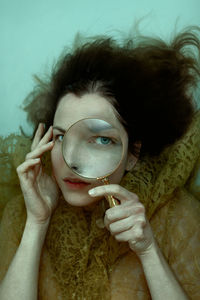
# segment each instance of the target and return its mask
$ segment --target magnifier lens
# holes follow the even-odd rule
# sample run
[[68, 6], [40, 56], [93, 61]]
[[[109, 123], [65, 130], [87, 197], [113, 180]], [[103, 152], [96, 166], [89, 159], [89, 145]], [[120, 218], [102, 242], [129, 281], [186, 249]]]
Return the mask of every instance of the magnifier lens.
[[88, 178], [97, 178], [107, 176], [114, 172], [119, 165], [121, 161], [123, 154], [123, 145], [122, 140], [119, 133], [119, 129], [115, 128], [109, 123], [105, 121], [100, 119], [95, 119], [89, 118], [87, 119], [83, 119], [73, 124], [66, 132], [63, 139], [62, 146], [62, 150], [64, 159], [67, 165], [77, 174], [83, 177]]

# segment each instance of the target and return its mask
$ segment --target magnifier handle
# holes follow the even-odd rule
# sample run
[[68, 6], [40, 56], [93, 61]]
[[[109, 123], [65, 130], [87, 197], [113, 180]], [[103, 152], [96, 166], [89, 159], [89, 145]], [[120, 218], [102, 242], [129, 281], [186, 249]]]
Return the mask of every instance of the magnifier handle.
[[114, 207], [114, 206], [118, 205], [117, 200], [115, 198], [114, 199], [112, 195], [107, 195], [109, 196], [106, 196], [107, 201], [108, 199], [109, 205], [110, 207]]
[[[117, 206], [115, 205], [119, 205], [117, 200], [111, 195], [106, 195], [108, 196], [105, 196], [108, 202], [109, 202], [109, 206], [112, 207]], [[100, 180], [102, 180], [102, 181], [105, 185], [109, 184], [109, 182], [108, 178], [104, 178]]]

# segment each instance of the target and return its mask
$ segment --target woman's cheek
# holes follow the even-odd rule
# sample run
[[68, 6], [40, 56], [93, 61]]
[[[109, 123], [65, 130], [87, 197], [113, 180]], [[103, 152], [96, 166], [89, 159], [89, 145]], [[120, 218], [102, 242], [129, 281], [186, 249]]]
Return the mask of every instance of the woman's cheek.
[[51, 152], [51, 157], [52, 167], [54, 174], [58, 180], [60, 176], [61, 177], [63, 177], [61, 176], [65, 174], [61, 174], [62, 167], [63, 167], [65, 163], [62, 155], [61, 151], [57, 145], [55, 144]]

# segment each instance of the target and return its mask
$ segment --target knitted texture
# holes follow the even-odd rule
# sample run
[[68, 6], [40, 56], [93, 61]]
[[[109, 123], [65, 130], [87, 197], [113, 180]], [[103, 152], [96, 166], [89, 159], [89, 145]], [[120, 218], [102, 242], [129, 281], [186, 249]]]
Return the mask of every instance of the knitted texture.
[[[58, 284], [62, 293], [63, 299], [105, 299], [110, 299], [110, 291], [109, 278], [113, 268], [120, 257], [124, 255], [129, 250], [128, 243], [118, 243], [110, 234], [108, 230], [97, 225], [98, 221], [103, 219], [105, 210], [109, 207], [105, 199], [97, 204], [92, 211], [86, 211], [84, 208], [74, 207], [66, 203], [66, 202], [61, 194], [59, 204], [52, 216], [46, 237], [44, 246], [48, 251], [53, 272], [53, 278]], [[194, 186], [194, 180], [196, 183], [196, 175], [199, 168], [200, 138], [200, 112], [198, 112], [195, 117], [188, 132], [178, 141], [172, 146], [164, 150], [160, 156], [152, 158], [147, 156], [140, 160], [132, 171], [127, 173], [123, 178], [120, 184], [127, 189], [135, 193], [139, 196], [140, 201], [144, 204], [148, 218], [151, 219], [172, 197], [177, 188], [183, 186], [187, 183], [189, 187]], [[16, 167], [23, 162], [26, 154], [29, 151], [31, 143], [28, 138], [15, 135], [10, 135], [9, 137], [0, 139], [1, 159], [0, 169], [1, 175], [0, 179], [1, 215], [3, 214], [4, 207], [8, 204], [10, 214], [7, 223], [8, 227], [14, 224], [15, 240], [15, 244], [19, 245], [25, 224], [26, 214], [24, 203], [19, 184], [19, 182], [16, 172]], [[49, 157], [49, 152], [43, 156], [43, 164], [44, 168], [47, 173], [51, 172], [51, 163]], [[1, 238], [0, 254], [3, 247], [3, 238]], [[6, 232], [0, 232], [1, 236], [5, 236], [6, 241]], [[9, 201], [16, 197], [16, 201]], [[4, 228], [6, 228], [5, 224], [6, 220], [4, 218]]]

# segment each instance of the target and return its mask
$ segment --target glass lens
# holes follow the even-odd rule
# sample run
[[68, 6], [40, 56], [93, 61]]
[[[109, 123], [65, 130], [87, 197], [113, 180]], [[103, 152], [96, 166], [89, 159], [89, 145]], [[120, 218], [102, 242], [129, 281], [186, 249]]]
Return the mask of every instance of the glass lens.
[[99, 119], [93, 119], [83, 119], [77, 122], [70, 127], [66, 132], [63, 139], [62, 146], [62, 150], [64, 159], [67, 165], [77, 174], [83, 177], [90, 178], [95, 178], [102, 177], [108, 175], [113, 172], [119, 165], [121, 161], [123, 153], [123, 144], [118, 129], [114, 127], [109, 123], [103, 120]]

